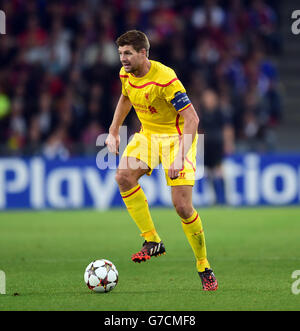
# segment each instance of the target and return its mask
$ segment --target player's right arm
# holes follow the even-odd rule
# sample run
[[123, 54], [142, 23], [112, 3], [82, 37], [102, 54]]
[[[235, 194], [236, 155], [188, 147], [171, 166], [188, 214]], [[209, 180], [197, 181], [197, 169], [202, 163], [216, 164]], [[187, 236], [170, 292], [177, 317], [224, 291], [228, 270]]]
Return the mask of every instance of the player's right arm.
[[132, 105], [128, 97], [121, 93], [118, 103], [116, 107], [112, 123], [109, 130], [109, 134], [105, 142], [108, 148], [109, 152], [118, 154], [119, 145], [120, 143], [119, 130], [124, 121], [131, 109]]

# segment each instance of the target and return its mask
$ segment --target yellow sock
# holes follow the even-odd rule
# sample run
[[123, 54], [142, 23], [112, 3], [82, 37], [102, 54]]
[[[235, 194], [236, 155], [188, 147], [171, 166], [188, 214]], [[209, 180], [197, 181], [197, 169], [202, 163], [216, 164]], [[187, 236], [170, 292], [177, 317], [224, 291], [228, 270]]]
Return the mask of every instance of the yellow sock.
[[196, 265], [197, 271], [201, 272], [205, 270], [205, 268], [210, 268], [207, 258], [205, 239], [204, 233], [201, 220], [197, 212], [195, 210], [193, 214], [189, 219], [182, 219], [182, 226], [185, 234], [192, 248], [197, 261]]
[[125, 192], [121, 192], [121, 195], [125, 204], [130, 215], [137, 225], [141, 232], [141, 236], [143, 236], [147, 242], [148, 241], [160, 242], [161, 240], [156, 231], [151, 217], [147, 200], [145, 195], [140, 185], [138, 185]]

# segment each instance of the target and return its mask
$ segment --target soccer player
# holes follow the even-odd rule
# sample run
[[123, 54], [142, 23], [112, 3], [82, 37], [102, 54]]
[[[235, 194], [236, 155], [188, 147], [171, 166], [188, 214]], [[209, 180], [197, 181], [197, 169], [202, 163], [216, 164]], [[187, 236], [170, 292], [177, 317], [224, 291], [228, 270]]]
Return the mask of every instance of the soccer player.
[[197, 133], [199, 120], [195, 110], [188, 97], [185, 89], [173, 70], [157, 61], [149, 60], [149, 40], [145, 34], [136, 30], [131, 30], [120, 36], [116, 41], [118, 48], [122, 67], [120, 71], [120, 77], [122, 84], [122, 92], [115, 111], [106, 142], [109, 152], [118, 153], [120, 141], [119, 132], [120, 127], [133, 106], [141, 123], [141, 129], [128, 144], [122, 156], [116, 174], [116, 179], [124, 202], [130, 215], [138, 227], [144, 240], [142, 250], [132, 256], [132, 261], [137, 262], [146, 261], [153, 256], [165, 254], [165, 247], [155, 228], [149, 209], [146, 197], [138, 181], [145, 174], [150, 175], [153, 169], [161, 163], [165, 171], [167, 185], [171, 186], [172, 201], [181, 221], [184, 232], [193, 250], [196, 260], [196, 267], [202, 282], [202, 289], [208, 291], [218, 289], [218, 283], [207, 259], [204, 233], [201, 220], [192, 203], [192, 191], [195, 179]]

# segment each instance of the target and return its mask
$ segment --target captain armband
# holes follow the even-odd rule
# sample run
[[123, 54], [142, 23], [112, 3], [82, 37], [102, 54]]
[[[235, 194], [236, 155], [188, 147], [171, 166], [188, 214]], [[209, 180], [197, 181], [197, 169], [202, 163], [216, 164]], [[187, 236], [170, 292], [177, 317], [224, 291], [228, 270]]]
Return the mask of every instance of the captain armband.
[[177, 111], [181, 111], [187, 108], [191, 105], [191, 102], [188, 97], [186, 93], [181, 92], [177, 92], [175, 95], [174, 99], [171, 100], [172, 105], [173, 105], [176, 110]]

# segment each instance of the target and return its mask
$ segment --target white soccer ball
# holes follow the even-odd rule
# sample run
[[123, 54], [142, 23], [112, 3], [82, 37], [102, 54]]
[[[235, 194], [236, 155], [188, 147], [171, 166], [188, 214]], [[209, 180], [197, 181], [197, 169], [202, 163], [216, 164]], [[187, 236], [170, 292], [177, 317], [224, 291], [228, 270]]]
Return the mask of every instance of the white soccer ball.
[[101, 260], [96, 260], [90, 263], [87, 267], [84, 274], [84, 280], [87, 286], [93, 291], [99, 293], [105, 293], [110, 291], [115, 288], [118, 282], [118, 272], [115, 266], [111, 261], [104, 259], [99, 259]]

